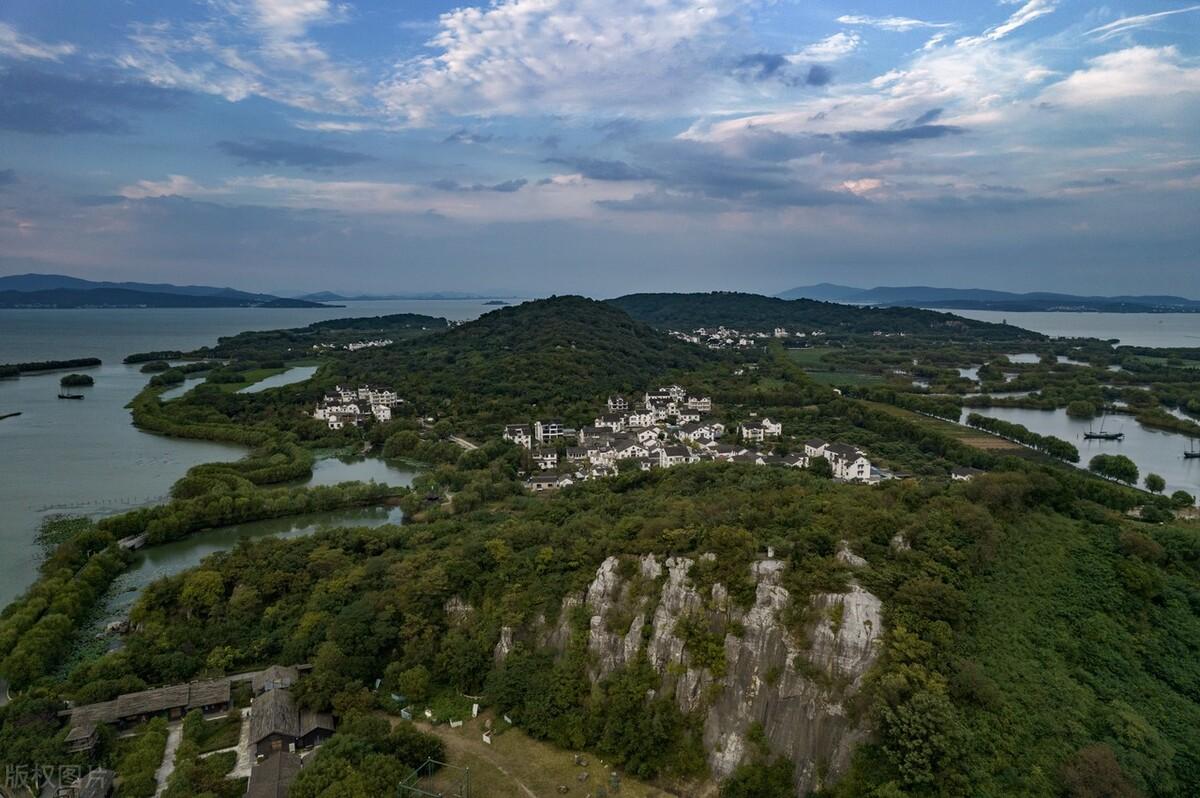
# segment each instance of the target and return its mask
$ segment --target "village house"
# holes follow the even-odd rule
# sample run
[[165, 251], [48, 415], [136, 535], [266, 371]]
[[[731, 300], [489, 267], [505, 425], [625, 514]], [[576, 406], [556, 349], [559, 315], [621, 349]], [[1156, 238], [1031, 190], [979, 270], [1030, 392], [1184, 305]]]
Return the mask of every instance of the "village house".
[[686, 406], [690, 409], [698, 410], [704, 413], [711, 413], [712, 405], [711, 398], [707, 397], [699, 397], [689, 396], [686, 401]]
[[286, 751], [279, 751], [269, 755], [261, 762], [254, 765], [250, 772], [245, 798], [283, 798], [287, 795], [291, 785], [305, 763], [298, 754]]
[[541, 492], [558, 489], [572, 485], [574, 482], [569, 476], [563, 475], [535, 475], [526, 480], [525, 487], [532, 492]]
[[699, 422], [702, 417], [702, 413], [698, 410], [684, 407], [677, 410], [676, 417], [677, 423], [681, 424]]
[[190, 710], [197, 709], [206, 714], [228, 710], [231, 704], [229, 679], [211, 681], [186, 683], [125, 694], [109, 701], [75, 707], [58, 713], [68, 717], [70, 727], [66, 740], [67, 749], [74, 753], [91, 751], [98, 741], [98, 727], [103, 724], [115, 725], [119, 728], [127, 728], [160, 716], [173, 720], [182, 719]]
[[676, 437], [680, 440], [702, 444], [716, 440], [725, 434], [725, 426], [719, 422], [693, 422], [682, 426], [676, 431]]
[[640, 410], [636, 409], [629, 412], [625, 419], [625, 421], [628, 427], [650, 427], [654, 425], [656, 420], [655, 413], [650, 410]]
[[540, 443], [545, 444], [563, 438], [565, 434], [565, 428], [563, 424], [560, 420], [540, 420], [535, 422], [534, 427], [534, 438]]
[[565, 459], [572, 462], [578, 462], [586, 460], [588, 457], [588, 450], [584, 447], [567, 447], [565, 450]]
[[559, 458], [557, 450], [542, 450], [537, 452], [533, 456], [533, 460], [539, 469], [544, 470], [553, 470], [557, 467]]
[[524, 448], [529, 449], [532, 445], [532, 432], [529, 425], [506, 425], [503, 435], [504, 440], [510, 441]]
[[693, 454], [692, 451], [685, 446], [677, 445], [670, 445], [662, 448], [659, 453], [660, 455], [659, 459], [662, 467], [671, 467], [677, 465], [696, 462], [699, 462], [699, 457]]
[[827, 442], [821, 439], [810, 439], [805, 442], [805, 454], [810, 458], [823, 458], [825, 455], [825, 450], [828, 445]]
[[868, 481], [871, 475], [871, 463], [862, 452], [855, 447], [847, 444], [831, 444], [825, 447], [825, 457], [831, 464], [834, 478], [850, 481]]
[[293, 686], [299, 679], [299, 670], [291, 666], [272, 665], [254, 675], [251, 682], [254, 695], [260, 695], [272, 689], [287, 689]]
[[332, 735], [335, 729], [335, 721], [331, 714], [300, 709], [291, 693], [285, 689], [270, 689], [253, 700], [250, 711], [250, 742], [258, 756], [265, 757], [278, 752], [293, 752], [318, 745]]
[[624, 415], [617, 413], [606, 413], [596, 417], [593, 422], [594, 427], [604, 429], [608, 429], [614, 432], [620, 432], [625, 428], [626, 418]]
[[955, 481], [961, 481], [968, 482], [985, 473], [983, 470], [967, 467], [957, 467], [951, 470], [950, 475], [951, 479]]
[[650, 427], [639, 429], [630, 429], [628, 432], [634, 436], [640, 443], [647, 446], [658, 443], [659, 439], [659, 432], [656, 428]]
[[761, 442], [768, 438], [779, 437], [782, 433], [782, 424], [773, 422], [767, 418], [745, 422], [739, 426], [739, 431], [743, 440], [754, 442]]
[[607, 398], [607, 407], [610, 412], [620, 412], [629, 410], [630, 406], [629, 402], [624, 396], [618, 395], [614, 395]]

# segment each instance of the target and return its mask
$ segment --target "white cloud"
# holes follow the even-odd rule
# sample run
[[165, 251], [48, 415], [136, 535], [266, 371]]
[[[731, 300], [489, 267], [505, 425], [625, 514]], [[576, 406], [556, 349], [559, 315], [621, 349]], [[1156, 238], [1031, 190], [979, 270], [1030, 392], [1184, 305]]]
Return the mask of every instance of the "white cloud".
[[481, 116], [500, 114], [576, 114], [599, 108], [612, 112], [655, 114], [687, 108], [698, 92], [711, 90], [710, 62], [722, 49], [748, 3], [743, 0], [500, 0], [484, 8], [466, 7], [441, 15], [439, 33], [428, 43], [438, 54], [400, 64], [396, 74], [382, 83], [377, 94], [392, 113], [419, 125], [442, 113]]
[[1124, 100], [1135, 100], [1144, 105], [1144, 100], [1200, 92], [1200, 67], [1193, 61], [1183, 58], [1174, 46], [1155, 48], [1138, 46], [1102, 55], [1089, 60], [1085, 68], [1075, 71], [1063, 80], [1046, 88], [1040, 97], [1044, 101], [1056, 105], [1070, 107], [1102, 105]]
[[820, 41], [805, 47], [798, 52], [788, 56], [789, 60], [795, 63], [816, 61], [825, 62], [837, 60], [844, 57], [857, 49], [862, 43], [861, 36], [855, 32], [837, 32]]
[[228, 193], [228, 190], [220, 187], [214, 188], [207, 188], [198, 184], [188, 177], [171, 173], [164, 181], [141, 180], [120, 189], [119, 194], [127, 199], [142, 199], [175, 196], [190, 197], [209, 196]]
[[257, 95], [305, 110], [357, 112], [365, 92], [353, 69], [334, 60], [310, 35], [312, 27], [340, 22], [348, 16], [347, 7], [324, 0], [213, 0], [214, 15], [207, 21], [175, 25], [165, 22], [135, 25], [129, 37], [129, 47], [116, 58], [117, 63], [157, 85], [217, 95], [234, 102]]
[[952, 23], [936, 23], [912, 18], [896, 16], [876, 17], [861, 15], [842, 15], [835, 20], [842, 24], [868, 26], [890, 31], [903, 32], [920, 28], [935, 28], [950, 27]]
[[1200, 10], [1200, 5], [1193, 5], [1188, 7], [1159, 12], [1124, 17], [1087, 31], [1087, 35], [1096, 36], [1099, 41], [1104, 41], [1124, 33], [1150, 25], [1161, 19], [1179, 14], [1191, 12]]
[[67, 43], [50, 44], [23, 34], [10, 24], [0, 21], [0, 55], [22, 60], [46, 60], [59, 61], [63, 56], [70, 55], [77, 51], [73, 44]]
[[985, 30], [981, 35], [975, 36], [963, 37], [954, 42], [959, 46], [975, 46], [990, 41], [996, 41], [1005, 37], [1014, 31], [1033, 21], [1054, 11], [1058, 0], [1028, 0], [1004, 22]]

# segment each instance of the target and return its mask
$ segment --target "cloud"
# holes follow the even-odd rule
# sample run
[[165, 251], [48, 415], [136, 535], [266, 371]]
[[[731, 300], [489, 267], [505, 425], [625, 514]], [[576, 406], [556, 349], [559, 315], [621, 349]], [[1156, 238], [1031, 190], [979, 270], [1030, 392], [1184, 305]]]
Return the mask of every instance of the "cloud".
[[858, 49], [862, 42], [861, 36], [855, 32], [838, 32], [806, 47], [787, 57], [793, 64], [808, 61], [827, 62], [841, 59]]
[[345, 166], [376, 160], [372, 155], [325, 146], [273, 139], [253, 139], [246, 141], [221, 141], [215, 146], [225, 154], [238, 159], [239, 165], [268, 166], [295, 166], [309, 168], [325, 168]]
[[116, 63], [157, 85], [220, 96], [233, 103], [255, 95], [297, 108], [323, 113], [360, 113], [367, 93], [354, 69], [333, 59], [310, 35], [312, 27], [340, 23], [349, 17], [348, 5], [321, 0], [209, 0], [210, 17], [195, 22], [138, 24], [132, 28], [126, 48], [116, 56]]
[[1095, 57], [1089, 60], [1085, 68], [1075, 71], [1061, 81], [1047, 87], [1039, 97], [1042, 102], [1059, 107], [1097, 106], [1124, 101], [1136, 101], [1143, 106], [1151, 98], [1160, 99], [1200, 92], [1200, 67], [1193, 66], [1172, 46], [1157, 48], [1137, 46]]
[[833, 73], [829, 68], [820, 64], [813, 64], [798, 75], [792, 67], [797, 57], [771, 53], [756, 53], [743, 56], [735, 62], [732, 74], [740, 80], [749, 83], [775, 80], [789, 86], [807, 85], [812, 86], [825, 86], [832, 81]]
[[230, 193], [224, 188], [207, 188], [200, 185], [190, 178], [182, 175], [170, 174], [166, 180], [162, 181], [141, 180], [122, 188], [118, 193], [126, 199], [141, 199], [167, 197], [198, 197]]
[[388, 111], [414, 124], [426, 124], [442, 114], [471, 116], [560, 114], [575, 115], [596, 111], [657, 116], [688, 107], [695, 97], [712, 90], [710, 63], [720, 56], [746, 5], [743, 0], [500, 0], [485, 7], [463, 7], [440, 16], [438, 33], [427, 44], [436, 53], [404, 63], [376, 92]]
[[1086, 32], [1086, 35], [1094, 36], [1100, 41], [1104, 41], [1130, 31], [1146, 27], [1162, 19], [1179, 14], [1200, 11], [1200, 5], [1193, 5], [1188, 7], [1158, 12], [1124, 17], [1094, 28]]
[[483, 144], [491, 142], [495, 137], [491, 134], [478, 133], [470, 131], [465, 128], [460, 128], [445, 138], [442, 143], [467, 144]]
[[30, 134], [53, 135], [76, 133], [126, 133], [132, 130], [130, 112], [161, 111], [175, 107], [182, 100], [183, 94], [140, 83], [109, 81], [96, 77], [82, 78], [21, 67], [0, 71], [0, 128]]
[[939, 28], [950, 27], [952, 23], [937, 23], [905, 17], [896, 16], [876, 17], [861, 15], [842, 15], [835, 20], [841, 24], [867, 26], [889, 31], [904, 32], [920, 28]]
[[490, 185], [480, 184], [464, 185], [450, 179], [435, 180], [431, 185], [438, 190], [452, 192], [477, 192], [486, 191], [502, 193], [515, 193], [528, 184], [528, 180], [522, 178], [509, 180]]
[[71, 55], [76, 52], [76, 47], [69, 43], [50, 44], [22, 34], [10, 24], [0, 21], [0, 56], [18, 60], [41, 60], [60, 61], [63, 56]]
[[18, 182], [18, 178], [14, 169], [9, 168], [7, 169], [0, 169], [0, 188], [12, 185]]
[[562, 165], [588, 179], [604, 181], [635, 181], [651, 179], [657, 175], [652, 170], [634, 166], [620, 160], [608, 160], [579, 156], [573, 157], [553, 157], [544, 159], [544, 163]]
[[845, 131], [838, 134], [839, 138], [857, 145], [880, 145], [897, 144], [910, 141], [941, 138], [964, 133], [964, 129], [954, 125], [919, 124], [915, 126], [886, 129]]
[[988, 29], [978, 36], [963, 37], [956, 40], [956, 46], [977, 46], [986, 42], [999, 40], [1007, 36], [1014, 31], [1045, 15], [1052, 13], [1057, 5], [1057, 0], [1028, 0], [1004, 22]]
[[940, 117], [945, 109], [938, 107], [932, 108], [924, 112], [915, 119], [912, 123], [913, 126], [921, 126], [933, 122]]

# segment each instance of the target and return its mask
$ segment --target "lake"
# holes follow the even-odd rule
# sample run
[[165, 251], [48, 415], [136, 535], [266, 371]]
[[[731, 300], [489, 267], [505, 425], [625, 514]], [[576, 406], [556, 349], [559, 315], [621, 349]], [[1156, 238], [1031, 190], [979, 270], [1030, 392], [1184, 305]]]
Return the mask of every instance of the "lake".
[[[82, 402], [56, 399], [61, 372], [0, 380], [0, 415], [20, 410], [21, 416], [0, 420], [0, 608], [33, 583], [40, 554], [34, 538], [43, 518], [57, 512], [101, 517], [163, 500], [172, 484], [196, 464], [239, 459], [246, 449], [228, 444], [167, 438], [141, 432], [132, 426], [126, 404], [150, 379], [136, 367], [120, 363], [129, 353], [165, 349], [191, 349], [246, 330], [294, 327], [329, 318], [418, 313], [465, 321], [495, 308], [480, 301], [360, 301], [331, 309], [158, 309], [0, 310], [0, 363], [99, 356], [105, 365], [85, 371], [97, 381], [94, 387], [78, 389], [87, 396]], [[321, 460], [313, 484], [368, 478], [383, 473], [380, 466], [358, 463], [335, 466]], [[296, 377], [295, 371], [271, 379]]]
[[1048, 410], [997, 407], [983, 408], [968, 407], [964, 410], [962, 421], [971, 412], [1020, 424], [1037, 433], [1058, 437], [1075, 445], [1080, 453], [1080, 466], [1085, 467], [1096, 454], [1123, 454], [1137, 464], [1142, 479], [1149, 473], [1156, 473], [1165, 478], [1168, 493], [1182, 489], [1195, 496], [1200, 495], [1200, 459], [1183, 459], [1182, 452], [1189, 448], [1191, 438], [1178, 434], [1144, 427], [1130, 416], [1110, 415], [1104, 421], [1105, 431], [1120, 431], [1126, 435], [1123, 441], [1084, 440], [1083, 435], [1089, 428], [1100, 429], [1100, 420], [1091, 421], [1069, 417], [1064, 409]]
[[1055, 337], [1092, 337], [1106, 340], [1116, 338], [1124, 345], [1152, 347], [1200, 347], [1200, 313], [1090, 313], [1014, 312], [962, 310], [947, 311], [967, 318], [996, 323], [1007, 323]]
[[109, 622], [126, 616], [143, 589], [156, 579], [176, 574], [200, 564], [204, 558], [216, 552], [233, 550], [240, 542], [266, 538], [297, 538], [340, 527], [377, 527], [386, 524], [400, 524], [404, 520], [401, 509], [379, 507], [350, 509], [245, 523], [197, 533], [184, 539], [147, 548], [138, 553], [132, 566], [117, 578], [109, 591], [99, 625], [101, 629]]

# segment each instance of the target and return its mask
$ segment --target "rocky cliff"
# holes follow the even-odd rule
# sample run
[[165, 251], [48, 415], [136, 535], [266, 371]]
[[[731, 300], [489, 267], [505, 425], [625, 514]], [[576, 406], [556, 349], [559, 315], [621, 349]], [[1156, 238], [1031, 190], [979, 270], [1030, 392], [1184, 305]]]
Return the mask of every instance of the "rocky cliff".
[[[592, 656], [591, 677], [598, 681], [637, 657], [644, 647], [649, 662], [663, 676], [661, 689], [672, 694], [683, 712], [702, 712], [710, 768], [717, 779], [726, 776], [750, 755], [747, 731], [756, 723], [762, 727], [771, 750], [796, 762], [795, 783], [802, 794], [838, 776], [847, 767], [853, 748], [867, 732], [848, 710], [875, 658], [882, 629], [880, 601], [851, 579], [846, 592], [814, 594], [802, 607], [792, 607], [792, 597], [781, 581], [787, 563], [769, 558], [753, 562], [754, 600], [749, 609], [736, 606], [720, 582], [701, 592], [690, 577], [694, 560], [677, 556], [661, 562], [651, 554], [637, 560], [610, 557], [602, 563], [583, 595], [567, 595], [555, 623], [540, 622], [538, 629], [526, 630], [540, 644], [562, 649], [572, 634], [569, 616], [583, 603], [590, 614], [588, 646]], [[504, 628], [494, 656], [501, 661], [522, 631]], [[853, 568], [866, 564], [843, 546], [838, 558]], [[699, 651], [696, 637], [709, 644]]]

